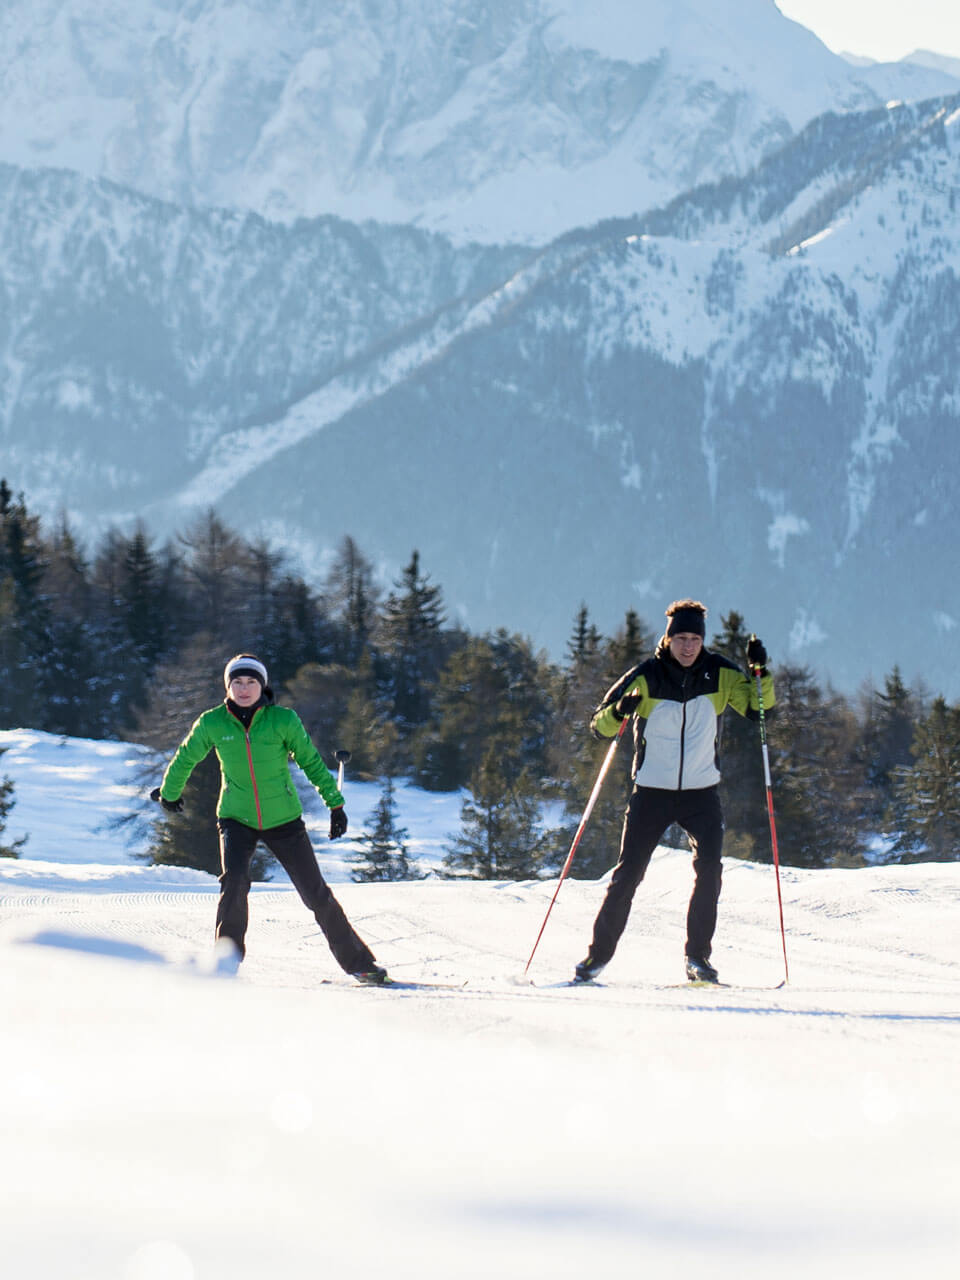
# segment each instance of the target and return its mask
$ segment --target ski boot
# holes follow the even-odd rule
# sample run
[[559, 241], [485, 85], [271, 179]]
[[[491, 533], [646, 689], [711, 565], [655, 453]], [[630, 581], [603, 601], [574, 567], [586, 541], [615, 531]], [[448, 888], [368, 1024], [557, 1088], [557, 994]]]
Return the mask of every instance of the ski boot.
[[718, 972], [708, 961], [696, 957], [686, 956], [685, 963], [686, 975], [689, 982], [714, 984], [718, 983]]
[[358, 982], [364, 985], [383, 985], [389, 983], [389, 978], [386, 969], [375, 964], [365, 970], [354, 972], [350, 975]]

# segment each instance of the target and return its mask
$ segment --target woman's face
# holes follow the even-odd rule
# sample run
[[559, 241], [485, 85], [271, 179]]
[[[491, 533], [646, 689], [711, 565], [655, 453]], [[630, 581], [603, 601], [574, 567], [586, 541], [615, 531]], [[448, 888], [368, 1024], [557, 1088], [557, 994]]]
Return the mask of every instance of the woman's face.
[[249, 707], [259, 700], [262, 691], [260, 683], [257, 679], [251, 676], [237, 676], [231, 680], [228, 691], [232, 700], [240, 707]]

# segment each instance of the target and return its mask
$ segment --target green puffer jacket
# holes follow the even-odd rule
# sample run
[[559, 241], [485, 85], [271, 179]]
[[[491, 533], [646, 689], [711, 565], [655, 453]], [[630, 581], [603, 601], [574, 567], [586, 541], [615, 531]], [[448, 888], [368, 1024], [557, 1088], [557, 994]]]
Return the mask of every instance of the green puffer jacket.
[[222, 780], [216, 816], [236, 820], [255, 829], [266, 830], [301, 817], [302, 809], [287, 761], [291, 756], [316, 788], [330, 809], [345, 804], [333, 777], [307, 733], [298, 715], [291, 709], [269, 704], [257, 708], [248, 731], [224, 703], [201, 714], [167, 766], [160, 789], [163, 799], [178, 800], [193, 769], [214, 749], [220, 762]]

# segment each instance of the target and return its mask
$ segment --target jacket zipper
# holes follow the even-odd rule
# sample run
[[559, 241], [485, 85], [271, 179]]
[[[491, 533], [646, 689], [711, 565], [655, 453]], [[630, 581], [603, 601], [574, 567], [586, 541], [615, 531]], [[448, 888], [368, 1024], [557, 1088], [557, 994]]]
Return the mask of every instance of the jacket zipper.
[[682, 711], [678, 784], [677, 791], [682, 791], [682, 785], [685, 751], [686, 712], [687, 700], [686, 692], [687, 678], [686, 672], [681, 683], [681, 688], [683, 693], [682, 702]]
[[[263, 830], [262, 814], [252, 756], [250, 732], [235, 715], [234, 717], [243, 728], [249, 769], [251, 780], [257, 817], [257, 826], [259, 830]], [[254, 719], [258, 712], [254, 712]], [[253, 718], [250, 723], [252, 728]]]

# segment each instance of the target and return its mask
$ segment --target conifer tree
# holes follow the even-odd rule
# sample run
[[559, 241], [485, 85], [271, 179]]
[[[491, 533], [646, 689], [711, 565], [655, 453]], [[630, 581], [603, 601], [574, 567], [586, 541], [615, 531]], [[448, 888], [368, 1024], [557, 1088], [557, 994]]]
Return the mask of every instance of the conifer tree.
[[236, 650], [238, 637], [247, 635], [249, 598], [245, 577], [246, 543], [211, 509], [178, 538], [185, 551], [183, 570], [194, 626], [211, 634], [226, 647]]
[[895, 769], [895, 803], [899, 834], [894, 848], [903, 862], [926, 861], [954, 861], [960, 859], [960, 706], [947, 704], [942, 696], [933, 701], [928, 715], [917, 724], [912, 747], [914, 762], [911, 768], [901, 766]]
[[[824, 692], [808, 668], [784, 664], [776, 672], [777, 712], [767, 725], [780, 857], [785, 864], [806, 867], [821, 867], [862, 865], [866, 837], [861, 818], [864, 799], [864, 781], [856, 750], [857, 728], [844, 699], [828, 690]], [[773, 860], [768, 846], [754, 855], [760, 862]]]
[[[16, 802], [14, 796], [14, 785], [8, 776], [0, 780], [0, 838], [6, 825], [7, 817]], [[17, 858], [20, 850], [26, 842], [28, 836], [24, 836], [9, 845], [0, 842], [0, 857]], [[4, 754], [7, 748], [0, 747], [0, 757]]]
[[555, 677], [545, 660], [535, 655], [528, 641], [501, 630], [491, 636], [473, 638], [451, 656], [440, 675], [432, 703], [431, 717], [414, 742], [414, 778], [428, 789], [449, 790], [465, 784], [481, 763], [491, 745], [540, 776], [544, 774]]
[[356, 663], [368, 648], [376, 625], [379, 594], [371, 562], [363, 555], [354, 539], [348, 535], [342, 539], [324, 585], [325, 604], [331, 616], [339, 625], [342, 637], [335, 659], [350, 665]]
[[420, 570], [419, 552], [414, 550], [410, 561], [383, 608], [378, 637], [386, 662], [386, 683], [392, 706], [392, 717], [402, 739], [406, 738], [428, 719], [430, 706], [430, 690], [437, 677], [443, 656], [442, 635], [443, 616], [442, 593]]
[[582, 602], [575, 616], [565, 655], [566, 659], [565, 668], [568, 673], [574, 673], [588, 664], [599, 648], [601, 637], [595, 625], [590, 622], [588, 606]]
[[365, 780], [371, 780], [388, 773], [392, 775], [399, 760], [397, 729], [376, 691], [371, 657], [368, 653], [361, 659], [346, 686], [348, 695], [343, 716], [333, 735], [333, 749], [345, 749], [351, 752], [350, 768], [352, 776]]
[[885, 678], [883, 691], [871, 690], [865, 700], [861, 750], [869, 793], [869, 803], [866, 817], [877, 820], [887, 815], [896, 799], [896, 780], [899, 773], [911, 766], [913, 758], [911, 750], [918, 724], [925, 716], [923, 693], [906, 687], [898, 665], [894, 667]]
[[[614, 639], [606, 642], [588, 622], [582, 606], [574, 625], [573, 642], [568, 647], [568, 664], [563, 673], [550, 754], [551, 769], [564, 804], [564, 822], [551, 834], [548, 861], [557, 867], [564, 862], [610, 742], [596, 740], [589, 727], [592, 716], [611, 684], [653, 651], [654, 635], [631, 610]], [[592, 813], [569, 874], [576, 879], [598, 879], [617, 862], [624, 814], [630, 787], [629, 769], [633, 741], [624, 741]], [[578, 642], [586, 634], [587, 644]]]
[[351, 874], [353, 880], [360, 882], [380, 882], [415, 880], [426, 878], [409, 859], [407, 841], [410, 833], [406, 829], [397, 825], [397, 808], [393, 780], [388, 776], [383, 779], [380, 797], [374, 813], [373, 830], [360, 836], [358, 841], [364, 852], [358, 856], [358, 864]]
[[46, 729], [46, 700], [54, 684], [49, 603], [41, 591], [45, 568], [38, 518], [29, 513], [22, 494], [15, 500], [5, 480], [0, 479], [0, 726], [26, 725]]
[[516, 757], [507, 760], [494, 746], [486, 752], [470, 779], [469, 794], [461, 806], [461, 830], [443, 864], [449, 873], [473, 879], [523, 880], [538, 876], [542, 867], [546, 840], [541, 829], [539, 788], [527, 769], [516, 769]]

